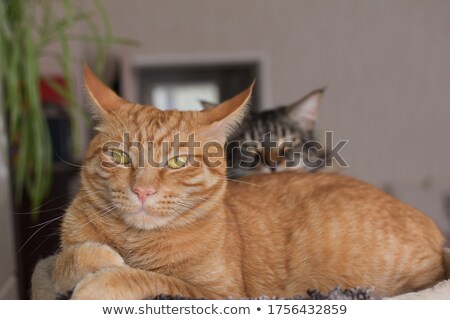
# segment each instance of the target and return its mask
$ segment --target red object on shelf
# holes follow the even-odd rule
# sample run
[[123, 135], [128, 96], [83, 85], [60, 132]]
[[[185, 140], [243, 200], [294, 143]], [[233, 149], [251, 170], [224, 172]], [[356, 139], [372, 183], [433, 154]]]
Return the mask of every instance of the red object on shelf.
[[[55, 104], [59, 106], [66, 106], [67, 104], [65, 100], [62, 96], [49, 86], [46, 80], [41, 78], [40, 81], [40, 89], [42, 102], [45, 104], [48, 103]], [[61, 86], [65, 88], [67, 87], [67, 84], [65, 80], [62, 76], [53, 76], [55, 77], [50, 77], [51, 80], [57, 83]]]

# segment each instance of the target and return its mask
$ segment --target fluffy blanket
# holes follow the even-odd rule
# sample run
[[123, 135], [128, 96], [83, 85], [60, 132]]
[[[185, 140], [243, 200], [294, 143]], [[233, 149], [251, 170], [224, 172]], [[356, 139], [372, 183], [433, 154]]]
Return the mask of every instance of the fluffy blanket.
[[[51, 256], [41, 260], [36, 266], [32, 278], [32, 299], [44, 300], [63, 299], [70, 299], [70, 293], [57, 292], [52, 281], [52, 272], [55, 264], [56, 256]], [[322, 293], [314, 290], [309, 290], [304, 296], [284, 297], [271, 297], [263, 296], [257, 299], [298, 299], [321, 300], [364, 300], [384, 297], [373, 297], [371, 289], [360, 288], [346, 289], [336, 288], [326, 293]], [[450, 249], [445, 249], [445, 261], [447, 269], [447, 277], [449, 280], [445, 280], [430, 288], [415, 292], [403, 294], [395, 297], [385, 298], [386, 299], [419, 300], [450, 300], [450, 253]], [[154, 297], [149, 297], [148, 299], [168, 300], [177, 299], [190, 299], [189, 297], [185, 297], [162, 295]]]

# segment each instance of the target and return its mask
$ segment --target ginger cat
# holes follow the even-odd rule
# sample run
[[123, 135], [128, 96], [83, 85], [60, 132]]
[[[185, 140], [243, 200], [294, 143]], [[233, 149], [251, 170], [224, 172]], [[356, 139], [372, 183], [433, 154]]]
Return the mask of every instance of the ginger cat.
[[[91, 142], [81, 174], [82, 188], [65, 214], [61, 231], [62, 246], [53, 276], [60, 292], [74, 289], [73, 299], [139, 299], [164, 294], [211, 298], [271, 296], [290, 296], [303, 293], [310, 288], [326, 291], [335, 287], [373, 286], [376, 294], [390, 296], [430, 286], [444, 278], [443, 237], [433, 221], [418, 211], [392, 198], [374, 187], [347, 177], [317, 173], [290, 172], [249, 176], [239, 181], [226, 180], [226, 162], [224, 156], [209, 157], [210, 163], [220, 159], [220, 166], [208, 165], [201, 150], [187, 155], [182, 147], [177, 155], [170, 147], [168, 161], [159, 166], [140, 161], [139, 152], [149, 153], [148, 140], [153, 142], [153, 159], [163, 159], [163, 141], [172, 141], [177, 132], [182, 142], [192, 133], [203, 144], [214, 139], [222, 145], [233, 127], [243, 118], [252, 87], [213, 109], [199, 112], [161, 111], [155, 108], [131, 103], [119, 97], [103, 83], [85, 66], [86, 87], [99, 118], [98, 133]], [[124, 132], [130, 133], [130, 141], [141, 141], [143, 148], [127, 148], [122, 144], [110, 149], [105, 143], [112, 141], [122, 142]], [[191, 165], [190, 159], [198, 159], [198, 165]]]

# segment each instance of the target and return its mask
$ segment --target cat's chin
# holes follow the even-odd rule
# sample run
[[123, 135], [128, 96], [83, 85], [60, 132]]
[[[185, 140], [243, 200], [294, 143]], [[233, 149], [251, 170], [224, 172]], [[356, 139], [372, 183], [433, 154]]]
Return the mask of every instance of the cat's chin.
[[138, 229], [145, 230], [153, 230], [165, 226], [171, 222], [175, 218], [172, 216], [162, 216], [155, 214], [150, 213], [142, 208], [137, 211], [133, 213], [127, 214], [123, 216], [123, 220], [130, 226]]

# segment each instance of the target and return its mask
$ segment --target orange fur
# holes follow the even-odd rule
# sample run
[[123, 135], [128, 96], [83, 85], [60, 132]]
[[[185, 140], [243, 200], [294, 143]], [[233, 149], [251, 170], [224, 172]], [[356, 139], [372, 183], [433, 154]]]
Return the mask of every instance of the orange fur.
[[[183, 140], [192, 132], [203, 144], [212, 139], [223, 143], [228, 129], [242, 118], [251, 92], [251, 88], [211, 110], [200, 112], [161, 111], [152, 107], [132, 104], [116, 96], [86, 69], [86, 85], [93, 101], [101, 111], [102, 116], [97, 135], [91, 142], [82, 171], [82, 188], [65, 215], [61, 231], [62, 251], [56, 264], [54, 279], [62, 289], [75, 288], [73, 298], [78, 299], [138, 299], [163, 293], [196, 297], [218, 298], [268, 295], [289, 296], [303, 293], [310, 288], [326, 291], [338, 285], [343, 287], [372, 286], [379, 295], [390, 296], [429, 286], [444, 278], [443, 237], [433, 221], [418, 211], [392, 198], [374, 187], [350, 178], [336, 175], [293, 172], [251, 176], [238, 181], [226, 180], [224, 156], [210, 160], [222, 160], [220, 167], [212, 168], [201, 161], [199, 168], [189, 165], [181, 169], [150, 166], [146, 161], [144, 167], [137, 168], [137, 150], [130, 149], [131, 167], [101, 167], [101, 162], [111, 160], [101, 149], [106, 141], [121, 141], [124, 132], [129, 132], [132, 141], [140, 141], [148, 153], [147, 140], [156, 143], [155, 158], [162, 158], [161, 143], [172, 139], [177, 132]], [[156, 191], [141, 205], [132, 190], [136, 188], [152, 187]], [[205, 155], [198, 151], [193, 157], [202, 160]]]

